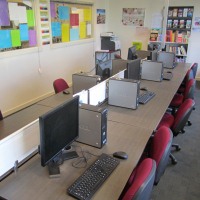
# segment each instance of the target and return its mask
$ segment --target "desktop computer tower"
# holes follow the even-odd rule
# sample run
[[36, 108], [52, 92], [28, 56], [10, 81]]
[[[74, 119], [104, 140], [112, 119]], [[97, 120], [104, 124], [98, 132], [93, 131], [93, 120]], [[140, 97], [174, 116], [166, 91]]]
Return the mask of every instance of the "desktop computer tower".
[[75, 94], [82, 91], [82, 90], [86, 90], [96, 85], [101, 81], [101, 77], [98, 75], [90, 75], [86, 73], [76, 73], [72, 75], [72, 80], [73, 94]]
[[140, 81], [128, 79], [122, 79], [113, 78], [109, 79], [108, 101], [109, 106], [110, 105], [123, 107], [127, 108], [136, 109], [138, 108], [138, 98], [140, 85]]
[[162, 62], [158, 62], [146, 60], [143, 60], [142, 63], [142, 68], [141, 79], [143, 79], [153, 81], [157, 81], [159, 82], [163, 80], [163, 64]]
[[76, 141], [90, 145], [99, 148], [101, 148], [106, 144], [107, 140], [107, 112], [108, 112], [107, 108], [103, 107], [99, 107], [85, 104], [81, 104], [79, 108], [79, 136], [77, 140]]

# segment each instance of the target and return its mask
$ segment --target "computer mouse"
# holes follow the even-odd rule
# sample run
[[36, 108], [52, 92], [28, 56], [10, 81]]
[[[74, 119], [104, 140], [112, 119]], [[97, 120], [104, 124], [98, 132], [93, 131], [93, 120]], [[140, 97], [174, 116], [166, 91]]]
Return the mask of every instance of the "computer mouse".
[[63, 94], [67, 94], [67, 95], [71, 93], [67, 90], [65, 90], [64, 89]]
[[148, 91], [148, 88], [146, 87], [141, 87], [140, 90], [144, 91]]
[[118, 152], [113, 153], [113, 157], [114, 157], [121, 159], [125, 159], [123, 160], [128, 159], [128, 154], [122, 151], [118, 151]]
[[173, 73], [171, 71], [167, 71], [167, 73]]

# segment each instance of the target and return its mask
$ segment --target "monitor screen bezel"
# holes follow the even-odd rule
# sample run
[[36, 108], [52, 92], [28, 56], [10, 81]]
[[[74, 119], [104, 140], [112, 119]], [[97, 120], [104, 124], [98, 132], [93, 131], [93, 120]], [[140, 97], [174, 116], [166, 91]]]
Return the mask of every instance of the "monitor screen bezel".
[[[71, 98], [64, 103], [54, 108], [48, 112], [43, 115], [39, 117], [40, 138], [40, 148], [41, 162], [41, 166], [45, 167], [47, 165], [56, 159], [56, 157], [62, 154], [63, 149], [67, 147], [79, 137], [79, 96], [76, 96]], [[51, 155], [49, 156], [47, 155], [49, 150], [47, 147], [49, 145], [53, 145], [52, 141], [48, 141], [47, 138], [47, 133], [45, 125], [46, 125], [48, 118], [57, 115], [57, 113], [61, 112], [62, 109], [68, 107], [72, 106], [73, 102], [77, 108], [78, 109], [72, 111], [77, 113], [75, 115], [76, 121], [75, 125], [76, 127], [76, 135], [74, 135], [73, 139], [68, 140], [67, 139], [65, 144], [61, 146], [62, 145], [57, 145], [59, 146], [57, 149], [50, 153]], [[48, 137], [50, 137], [49, 134]]]

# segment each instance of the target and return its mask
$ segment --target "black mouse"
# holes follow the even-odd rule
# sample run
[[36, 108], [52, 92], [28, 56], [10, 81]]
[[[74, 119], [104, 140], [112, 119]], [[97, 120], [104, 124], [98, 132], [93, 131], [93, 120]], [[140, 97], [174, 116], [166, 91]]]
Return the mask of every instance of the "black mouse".
[[121, 159], [128, 159], [128, 157], [127, 153], [126, 153], [122, 151], [118, 151], [118, 152], [113, 153], [113, 157], [115, 157]]
[[141, 87], [140, 90], [144, 91], [148, 91], [148, 88], [144, 87]]
[[171, 71], [167, 71], [167, 73], [173, 73]]

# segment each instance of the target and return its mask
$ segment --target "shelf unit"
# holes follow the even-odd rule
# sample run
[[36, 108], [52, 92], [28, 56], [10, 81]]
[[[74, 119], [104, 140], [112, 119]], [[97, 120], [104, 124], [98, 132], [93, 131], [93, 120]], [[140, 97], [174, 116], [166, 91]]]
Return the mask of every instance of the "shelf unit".
[[166, 51], [173, 52], [176, 54], [176, 62], [185, 62], [187, 57], [187, 54], [189, 39], [191, 32], [192, 21], [194, 9], [194, 7], [190, 6], [177, 6], [175, 7], [169, 7], [168, 10], [167, 22], [166, 33], [166, 38], [165, 36], [166, 42]]

